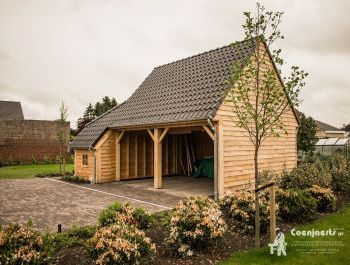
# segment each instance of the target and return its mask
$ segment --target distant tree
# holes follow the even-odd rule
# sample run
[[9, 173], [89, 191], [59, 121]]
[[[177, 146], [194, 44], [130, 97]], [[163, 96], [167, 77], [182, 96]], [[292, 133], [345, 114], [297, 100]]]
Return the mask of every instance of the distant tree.
[[[270, 55], [266, 49], [260, 49], [260, 45], [263, 41], [268, 49], [278, 40], [284, 38], [279, 27], [281, 22], [282, 12], [266, 12], [264, 6], [257, 3], [256, 15], [252, 15], [251, 12], [244, 12], [245, 20], [243, 27], [246, 41], [254, 41], [257, 48], [254, 51], [246, 64], [242, 62], [238, 62], [232, 65], [232, 74], [228, 82], [230, 88], [227, 95], [227, 99], [233, 106], [232, 110], [237, 119], [235, 119], [236, 125], [244, 130], [254, 149], [254, 175], [255, 189], [257, 191], [261, 182], [259, 171], [259, 151], [264, 141], [270, 137], [277, 137], [283, 134], [287, 133], [283, 117], [290, 110], [291, 106], [296, 107], [299, 103], [299, 91], [305, 85], [304, 78], [308, 75], [297, 66], [293, 66], [289, 77], [284, 79], [285, 89], [281, 88], [279, 78], [274, 68], [268, 66]], [[260, 247], [260, 208], [258, 192], [255, 192], [255, 246]], [[272, 51], [272, 57], [279, 73], [284, 61], [280, 56], [281, 50], [277, 49]]]
[[317, 126], [315, 120], [311, 117], [306, 117], [305, 113], [299, 112], [298, 111], [298, 115], [300, 124], [297, 135], [297, 146], [299, 151], [302, 151], [306, 153], [313, 153], [315, 149], [315, 145], [318, 139], [316, 136], [316, 130]]
[[342, 128], [342, 130], [347, 131], [345, 132], [350, 132], [350, 123], [348, 124], [345, 125], [345, 123]]
[[59, 155], [60, 173], [62, 173], [62, 165], [65, 152], [63, 152], [63, 150], [64, 146], [68, 143], [69, 139], [69, 133], [68, 135], [66, 129], [66, 125], [68, 114], [68, 110], [63, 101], [62, 100], [59, 110], [59, 119], [57, 119], [58, 125], [56, 131], [56, 135], [60, 145]]
[[89, 103], [84, 112], [83, 117], [79, 118], [77, 122], [77, 134], [90, 122], [97, 117], [101, 115], [107, 111], [118, 105], [117, 100], [113, 97], [111, 98], [107, 96], [106, 96], [102, 98], [101, 102], [96, 102], [95, 104]]

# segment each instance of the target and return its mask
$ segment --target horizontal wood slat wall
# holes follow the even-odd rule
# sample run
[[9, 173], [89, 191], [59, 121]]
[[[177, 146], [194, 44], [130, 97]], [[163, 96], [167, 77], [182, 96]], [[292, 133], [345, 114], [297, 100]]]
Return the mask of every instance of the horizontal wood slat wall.
[[[85, 177], [83, 178], [90, 181], [93, 176], [93, 168], [94, 158], [94, 154], [92, 151], [86, 150], [76, 150], [74, 151], [75, 159], [75, 175], [78, 176]], [[88, 155], [88, 165], [83, 165], [83, 155]]]
[[[215, 119], [222, 119], [223, 128], [224, 176], [224, 189], [236, 188], [242, 185], [250, 183], [254, 180], [254, 147], [248, 138], [245, 130], [241, 128], [237, 127], [237, 117], [233, 110], [233, 105], [225, 100], [218, 110]], [[266, 139], [260, 149], [259, 156], [260, 171], [265, 170], [271, 170], [279, 173], [285, 167], [288, 171], [297, 165], [297, 146], [296, 141], [298, 124], [291, 107], [286, 114], [282, 117], [285, 128], [288, 134], [283, 134], [279, 137], [273, 137]], [[269, 68], [273, 67], [271, 60], [266, 57], [267, 62], [266, 67]]]
[[100, 167], [101, 165], [101, 173], [99, 177], [98, 175], [97, 182], [98, 183], [110, 182], [115, 181], [116, 177], [115, 171], [116, 163], [116, 143], [115, 132], [113, 131], [107, 139], [101, 146], [100, 148], [101, 156]]

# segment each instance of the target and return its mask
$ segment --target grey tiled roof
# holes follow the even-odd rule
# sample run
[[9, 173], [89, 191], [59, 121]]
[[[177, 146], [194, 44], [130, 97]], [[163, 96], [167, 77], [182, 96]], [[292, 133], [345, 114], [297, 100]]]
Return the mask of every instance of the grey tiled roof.
[[342, 131], [342, 130], [333, 126], [320, 121], [315, 121], [318, 129], [325, 131]]
[[20, 102], [8, 101], [1, 101], [0, 99], [0, 120], [24, 120], [21, 104]]
[[91, 147], [103, 132], [108, 128], [120, 128], [128, 126], [148, 125], [152, 124], [174, 122], [204, 120], [210, 116], [214, 117], [216, 112], [222, 101], [226, 86], [226, 81], [231, 74], [231, 67], [233, 62], [239, 60], [246, 61], [251, 55], [254, 50], [255, 44], [251, 41], [243, 41], [233, 45], [229, 45], [157, 67], [150, 74], [128, 100], [112, 110], [104, 114], [86, 126], [76, 138], [72, 144], [72, 148], [87, 148]]

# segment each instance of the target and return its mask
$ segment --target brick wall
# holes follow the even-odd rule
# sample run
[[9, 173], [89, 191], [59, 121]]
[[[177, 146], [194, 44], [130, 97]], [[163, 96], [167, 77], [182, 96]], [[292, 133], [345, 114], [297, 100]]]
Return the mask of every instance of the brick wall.
[[[9, 121], [0, 121], [0, 163], [14, 163], [18, 161], [21, 162], [31, 162], [33, 156], [38, 161], [42, 161], [43, 157], [46, 156], [53, 159], [59, 154], [60, 146], [57, 136], [58, 123], [54, 121], [30, 120], [17, 121], [13, 120]], [[67, 122], [64, 129], [68, 137], [70, 132], [70, 123]], [[68, 145], [64, 145], [63, 152], [67, 152]]]

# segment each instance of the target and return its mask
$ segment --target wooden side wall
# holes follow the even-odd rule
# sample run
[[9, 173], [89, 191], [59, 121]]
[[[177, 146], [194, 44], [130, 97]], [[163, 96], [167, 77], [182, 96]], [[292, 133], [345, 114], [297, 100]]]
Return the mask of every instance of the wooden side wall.
[[97, 158], [99, 162], [99, 166], [97, 169], [97, 173], [96, 182], [98, 183], [111, 182], [115, 181], [116, 177], [115, 171], [116, 161], [116, 141], [115, 132], [113, 131], [97, 151]]
[[[92, 151], [86, 150], [76, 150], [74, 151], [75, 161], [75, 175], [78, 176], [85, 177], [83, 178], [90, 181], [93, 176], [93, 168], [94, 158], [94, 154]], [[82, 161], [83, 159], [83, 155], [88, 155], [88, 165], [83, 165]]]
[[[224, 164], [223, 168], [224, 182], [224, 188], [225, 190], [247, 184], [254, 180], [254, 147], [248, 138], [245, 130], [236, 126], [237, 117], [234, 113], [232, 104], [226, 101], [220, 106], [215, 119], [221, 119], [223, 124], [223, 156]], [[260, 170], [271, 170], [277, 172], [281, 171], [283, 168], [290, 169], [294, 168], [297, 164], [297, 145], [296, 140], [298, 123], [291, 108], [283, 117], [284, 124], [288, 133], [287, 135], [283, 134], [279, 137], [273, 137], [266, 139], [260, 149], [259, 158]], [[270, 68], [272, 64], [270, 60]]]

